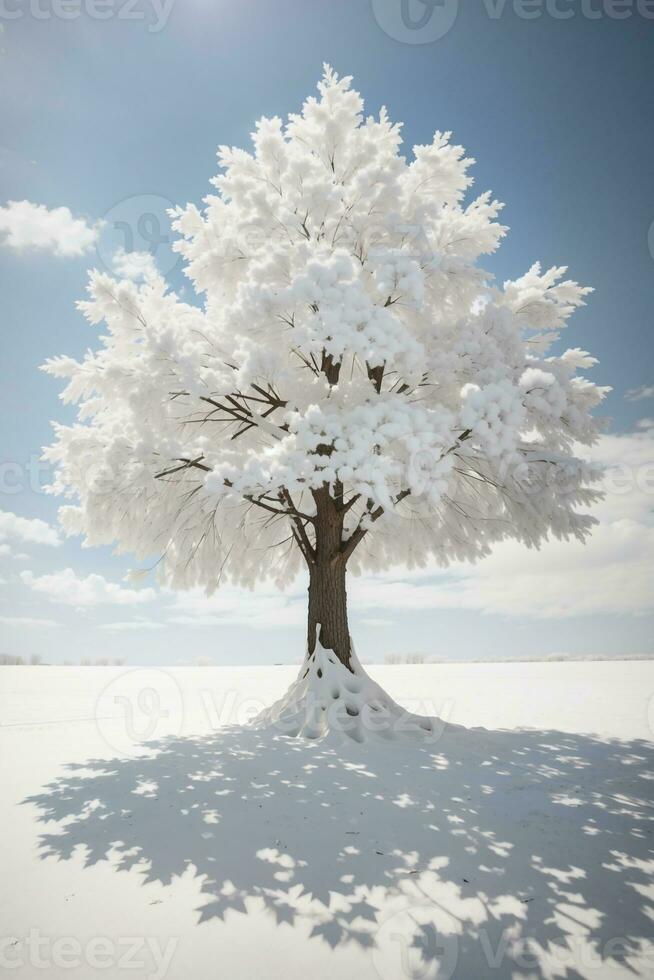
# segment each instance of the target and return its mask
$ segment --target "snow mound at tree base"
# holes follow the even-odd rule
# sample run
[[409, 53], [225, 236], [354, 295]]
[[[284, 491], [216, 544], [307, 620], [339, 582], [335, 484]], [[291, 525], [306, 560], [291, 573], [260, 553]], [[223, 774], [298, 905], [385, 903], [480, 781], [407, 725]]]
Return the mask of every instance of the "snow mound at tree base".
[[272, 729], [278, 734], [315, 740], [327, 737], [346, 742], [350, 740], [360, 743], [375, 741], [399, 741], [407, 738], [425, 740], [434, 739], [442, 731], [443, 723], [438, 719], [416, 715], [402, 708], [365, 672], [352, 649], [350, 670], [342, 664], [334, 653], [317, 642], [314, 652], [304, 661], [297, 679], [282, 698], [260, 713], [252, 722], [253, 727], [260, 729]]

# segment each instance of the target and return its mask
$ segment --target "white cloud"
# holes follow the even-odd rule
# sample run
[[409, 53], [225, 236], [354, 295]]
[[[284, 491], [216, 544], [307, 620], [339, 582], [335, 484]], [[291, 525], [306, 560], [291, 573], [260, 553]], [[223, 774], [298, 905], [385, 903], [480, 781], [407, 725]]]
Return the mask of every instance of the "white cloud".
[[654, 591], [652, 587], [652, 558], [654, 552], [654, 429], [629, 434], [604, 436], [589, 454], [607, 467], [604, 482], [607, 497], [592, 509], [599, 522], [585, 545], [575, 541], [549, 541], [537, 552], [510, 540], [496, 546], [491, 556], [475, 565], [457, 564], [447, 571], [431, 569], [409, 574], [402, 570], [378, 576], [367, 576], [350, 582], [351, 609], [374, 610], [467, 609], [506, 616], [544, 618], [607, 614], [641, 614], [654, 611]]
[[99, 574], [91, 574], [84, 578], [77, 576], [73, 569], [67, 568], [54, 573], [36, 576], [30, 571], [23, 571], [20, 577], [25, 584], [35, 591], [47, 595], [52, 601], [77, 607], [91, 607], [101, 605], [132, 605], [139, 604], [152, 600], [156, 594], [152, 588], [139, 590], [127, 589], [109, 581]]
[[60, 545], [61, 541], [55, 528], [44, 521], [37, 518], [31, 519], [23, 518], [11, 512], [0, 510], [0, 542], [9, 537], [17, 538], [22, 541], [52, 546]]
[[23, 628], [52, 628], [59, 627], [63, 624], [50, 619], [27, 617], [22, 617], [0, 616], [0, 623], [5, 625]]
[[306, 589], [297, 584], [293, 589], [282, 592], [269, 585], [262, 585], [253, 591], [226, 586], [209, 597], [199, 590], [178, 593], [174, 596], [172, 609], [167, 621], [173, 624], [196, 627], [211, 627], [229, 625], [245, 625], [260, 629], [279, 627], [293, 627], [306, 622]]
[[157, 267], [153, 255], [147, 252], [132, 251], [128, 252], [121, 248], [115, 252], [112, 261], [113, 267], [117, 274], [124, 278], [135, 281], [150, 279], [157, 275]]
[[91, 228], [83, 218], [75, 218], [68, 207], [49, 208], [23, 199], [23, 201], [9, 201], [6, 207], [0, 207], [0, 233], [5, 233], [3, 244], [18, 251], [37, 249], [48, 251], [60, 256], [81, 256], [95, 245], [100, 226], [100, 222]]
[[606, 468], [604, 482], [607, 497], [594, 508], [595, 515], [603, 524], [610, 525], [625, 518], [649, 527], [654, 526], [654, 432], [651, 428], [629, 433], [603, 436], [590, 453], [591, 458]]
[[351, 585], [352, 607], [367, 610], [393, 608], [397, 610], [467, 609], [513, 617], [557, 618], [581, 615], [641, 613], [654, 609], [651, 584], [651, 563], [654, 552], [654, 528], [643, 529], [641, 525], [626, 520], [596, 528], [591, 543], [585, 546], [577, 542], [550, 542], [538, 552], [527, 550], [517, 542], [506, 542], [497, 546], [492, 556], [475, 566], [458, 567], [450, 573], [434, 574], [425, 581], [405, 581], [401, 575], [395, 580], [358, 580]]
[[654, 385], [643, 385], [636, 388], [628, 390], [625, 395], [626, 400], [631, 401], [636, 401], [654, 398]]
[[159, 621], [145, 620], [137, 620], [133, 621], [121, 621], [102, 624], [100, 628], [104, 630], [119, 632], [135, 630], [155, 630], [163, 628], [165, 624]]

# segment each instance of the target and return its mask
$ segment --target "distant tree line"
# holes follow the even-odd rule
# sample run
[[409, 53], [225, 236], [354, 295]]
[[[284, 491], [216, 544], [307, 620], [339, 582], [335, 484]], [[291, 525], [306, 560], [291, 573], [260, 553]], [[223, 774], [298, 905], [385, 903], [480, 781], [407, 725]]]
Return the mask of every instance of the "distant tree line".
[[[6, 654], [0, 654], [0, 666], [13, 666], [17, 665], [30, 666], [46, 665], [59, 666], [62, 664], [44, 664], [43, 659], [41, 655], [34, 654], [28, 657]], [[79, 662], [69, 661], [64, 661], [63, 666], [123, 666], [126, 662], [125, 658], [108, 658], [104, 657], [93, 660], [86, 658], [81, 659]]]
[[388, 665], [407, 664], [424, 664], [427, 660], [425, 655], [419, 653], [411, 654], [395, 654], [391, 653], [384, 656], [384, 663]]

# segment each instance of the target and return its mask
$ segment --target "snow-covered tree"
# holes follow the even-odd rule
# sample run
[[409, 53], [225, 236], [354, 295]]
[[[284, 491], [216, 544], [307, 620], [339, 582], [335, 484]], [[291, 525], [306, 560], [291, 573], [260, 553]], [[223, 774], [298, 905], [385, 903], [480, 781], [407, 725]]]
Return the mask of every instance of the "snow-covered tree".
[[88, 301], [78, 304], [91, 324], [106, 323], [101, 349], [78, 361], [57, 357], [44, 366], [50, 374], [69, 379], [62, 399], [80, 404], [78, 424], [56, 427], [56, 441], [46, 454], [57, 465], [53, 489], [75, 499], [60, 512], [64, 527], [94, 545], [116, 544], [144, 561], [156, 554], [158, 575], [169, 587], [214, 590], [225, 580], [247, 585], [268, 577], [282, 586], [308, 568], [308, 661], [299, 680], [322, 674], [326, 663], [355, 676], [362, 671], [353, 654], [346, 610], [346, 569], [376, 571], [400, 562], [411, 567], [481, 558], [498, 540], [513, 537], [535, 547], [548, 536], [585, 538], [594, 520], [577, 509], [594, 501], [593, 470], [575, 455], [575, 445], [593, 443], [598, 428], [590, 413], [606, 392], [577, 373], [596, 362], [579, 348], [548, 356], [568, 318], [590, 290], [562, 278], [566, 269], [535, 266], [499, 289], [477, 261], [496, 249], [506, 230], [497, 220], [501, 207], [487, 192], [468, 201], [470, 159], [440, 131], [429, 145], [415, 147], [410, 163], [400, 153], [400, 129], [382, 109], [378, 119], [363, 116], [363, 102], [350, 83], [326, 66], [317, 98], [308, 98], [299, 115], [258, 121], [251, 152], [224, 146], [218, 151], [221, 171], [202, 210], [192, 205], [174, 211], [177, 244], [201, 303], [185, 303], [149, 268], [141, 284], [91, 272]]

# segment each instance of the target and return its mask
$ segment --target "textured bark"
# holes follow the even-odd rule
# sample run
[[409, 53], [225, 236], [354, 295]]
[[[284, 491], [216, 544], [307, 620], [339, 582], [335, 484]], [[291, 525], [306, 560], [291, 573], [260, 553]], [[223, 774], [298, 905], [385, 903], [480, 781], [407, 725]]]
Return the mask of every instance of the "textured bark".
[[[324, 648], [332, 650], [343, 664], [350, 669], [350, 652], [351, 646], [347, 614], [346, 577], [346, 558], [342, 551], [343, 514], [337, 503], [325, 487], [314, 493], [316, 508], [315, 532], [316, 536], [315, 559], [309, 565], [308, 642], [309, 654], [313, 653], [317, 638]], [[320, 631], [317, 637], [317, 625], [320, 624]]]
[[347, 614], [346, 583], [346, 563], [341, 559], [333, 563], [315, 564], [309, 569], [308, 645], [309, 653], [315, 649], [317, 627], [320, 623], [320, 630], [317, 637], [324, 648], [332, 650], [343, 664], [350, 669], [350, 639]]

